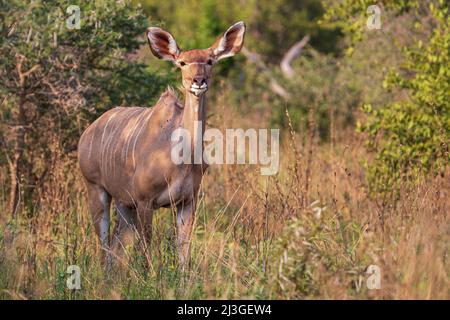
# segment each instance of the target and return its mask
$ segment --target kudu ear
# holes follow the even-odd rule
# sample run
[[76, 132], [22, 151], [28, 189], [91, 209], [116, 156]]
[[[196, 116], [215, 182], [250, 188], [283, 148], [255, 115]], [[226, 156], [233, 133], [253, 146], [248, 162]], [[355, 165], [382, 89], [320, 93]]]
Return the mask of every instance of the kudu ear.
[[246, 28], [244, 22], [240, 21], [231, 26], [222, 36], [217, 39], [217, 40], [211, 48], [214, 56], [217, 61], [224, 58], [233, 56], [240, 51], [243, 45], [244, 41], [244, 36]]
[[173, 36], [169, 33], [160, 28], [156, 27], [151, 27], [147, 29], [147, 36], [150, 48], [153, 54], [157, 57], [164, 60], [169, 61], [175, 61], [180, 53], [180, 50]]

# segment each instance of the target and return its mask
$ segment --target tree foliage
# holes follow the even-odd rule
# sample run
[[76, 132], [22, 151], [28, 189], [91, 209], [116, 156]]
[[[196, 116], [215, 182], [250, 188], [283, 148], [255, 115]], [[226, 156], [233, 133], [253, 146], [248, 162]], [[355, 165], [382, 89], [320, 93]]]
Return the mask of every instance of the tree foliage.
[[[163, 81], [145, 70], [145, 66], [131, 61], [129, 56], [144, 42], [137, 37], [145, 34], [147, 18], [128, 1], [99, 0], [95, 1], [48, 1], [0, 0], [0, 87], [1, 119], [0, 132], [4, 156], [0, 160], [9, 163], [12, 181], [21, 180], [30, 190], [46, 178], [51, 170], [51, 157], [50, 142], [56, 143], [63, 154], [74, 150], [79, 136], [85, 125], [107, 109], [124, 103], [131, 104], [149, 105]], [[66, 9], [71, 5], [79, 5], [81, 24], [79, 29], [67, 27], [66, 20], [75, 18]], [[18, 185], [11, 185], [12, 193]]]
[[[396, 10], [397, 15], [408, 10], [418, 17], [424, 15], [431, 19], [433, 27], [426, 42], [419, 40], [413, 46], [404, 48], [404, 61], [401, 66], [391, 68], [384, 82], [385, 89], [406, 93], [406, 97], [397, 101], [388, 102], [379, 108], [366, 104], [363, 109], [368, 117], [366, 122], [359, 126], [368, 136], [367, 146], [375, 153], [375, 159], [367, 164], [369, 181], [373, 190], [383, 193], [397, 189], [403, 182], [415, 182], [425, 174], [442, 172], [449, 162], [448, 142], [450, 135], [450, 40], [448, 7], [444, 1], [439, 0], [420, 5], [416, 2], [386, 1], [386, 9]], [[364, 8], [364, 1], [346, 1], [344, 5], [330, 9], [328, 17], [337, 16], [341, 20]], [[359, 23], [355, 22], [346, 31], [354, 35], [362, 31]], [[421, 27], [419, 18], [416, 27]]]
[[135, 2], [142, 3], [144, 9], [156, 23], [167, 29], [175, 35], [180, 35], [180, 44], [182, 48], [188, 49], [198, 47], [209, 47], [217, 36], [233, 23], [242, 20], [246, 22], [248, 28], [246, 36], [246, 45], [261, 54], [270, 61], [279, 61], [286, 50], [306, 34], [311, 34], [311, 42], [316, 49], [322, 52], [333, 52], [337, 51], [336, 40], [340, 32], [334, 28], [330, 29], [327, 25], [319, 26], [318, 19], [325, 13], [320, 0], [308, 0], [304, 1], [286, 0], [258, 1], [254, 0], [233, 2], [233, 6], [227, 1], [209, 0], [166, 1], [144, 0]]
[[[341, 89], [336, 95], [334, 90], [329, 90], [328, 85], [333, 86], [337, 71], [335, 63], [325, 64], [332, 61], [332, 56], [339, 56], [339, 41], [341, 37], [340, 29], [317, 23], [324, 12], [321, 0], [298, 1], [294, 0], [262, 0], [236, 1], [231, 6], [229, 2], [215, 0], [185, 1], [166, 1], [144, 0], [135, 2], [142, 3], [145, 12], [149, 15], [153, 22], [171, 32], [182, 49], [204, 48], [209, 47], [224, 30], [237, 21], [243, 20], [246, 24], [245, 48], [260, 59], [256, 64], [242, 53], [231, 59], [224, 60], [214, 68], [215, 80], [212, 85], [219, 84], [221, 76], [227, 79], [227, 99], [244, 113], [257, 110], [264, 112], [270, 107], [272, 125], [287, 127], [285, 116], [285, 107], [289, 108], [295, 128], [298, 129], [305, 124], [308, 112], [314, 111], [321, 138], [327, 138], [330, 120], [328, 107], [320, 88], [320, 82], [324, 81], [334, 101], [339, 101], [339, 108], [344, 105], [345, 111], [339, 113], [347, 115], [353, 106], [353, 98], [345, 107]], [[309, 57], [295, 62], [295, 77], [288, 79], [280, 71], [280, 63], [287, 51], [306, 35], [311, 36], [304, 53]], [[275, 79], [293, 97], [289, 101], [273, 92], [271, 85]], [[151, 64], [155, 70], [171, 68], [169, 64], [152, 59]], [[211, 90], [211, 95], [222, 90]]]

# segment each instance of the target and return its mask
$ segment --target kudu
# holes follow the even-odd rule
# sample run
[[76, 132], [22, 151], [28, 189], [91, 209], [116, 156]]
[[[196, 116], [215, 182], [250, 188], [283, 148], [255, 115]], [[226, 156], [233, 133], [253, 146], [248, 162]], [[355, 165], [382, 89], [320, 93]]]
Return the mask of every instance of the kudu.
[[[171, 159], [171, 135], [178, 127], [190, 131], [193, 147], [199, 138], [198, 124], [201, 120], [203, 133], [206, 116], [205, 103], [205, 93], [211, 85], [212, 66], [221, 59], [232, 56], [240, 51], [243, 45], [245, 26], [243, 22], [238, 22], [229, 28], [210, 48], [181, 51], [172, 35], [158, 27], [152, 27], [147, 30], [147, 36], [151, 51], [158, 58], [172, 62], [181, 69], [184, 103], [179, 101], [171, 90], [167, 90], [153, 107], [119, 107], [109, 110], [88, 127], [80, 138], [78, 149], [79, 166], [86, 182], [90, 210], [97, 235], [100, 239], [103, 250], [103, 261], [110, 261], [110, 252], [116, 257], [122, 257], [124, 248], [132, 242], [137, 235], [143, 243], [147, 244], [151, 235], [153, 210], [163, 207], [176, 207], [177, 246], [180, 262], [183, 266], [188, 260], [191, 234], [194, 220], [198, 192], [206, 164], [175, 164]], [[113, 198], [119, 222], [110, 240], [110, 203]]]

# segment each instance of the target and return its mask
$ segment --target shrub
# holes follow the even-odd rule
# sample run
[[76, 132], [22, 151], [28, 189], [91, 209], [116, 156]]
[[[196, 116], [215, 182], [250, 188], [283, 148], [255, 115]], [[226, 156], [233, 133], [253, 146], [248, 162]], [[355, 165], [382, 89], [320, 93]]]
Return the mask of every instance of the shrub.
[[[450, 36], [448, 27], [449, 21], [448, 8], [443, 0], [437, 0], [424, 3], [412, 1], [407, 4], [403, 1], [382, 1], [383, 9], [394, 15], [408, 14], [415, 18], [415, 29], [422, 29], [428, 36], [428, 41], [416, 40], [414, 45], [407, 45], [403, 50], [403, 63], [399, 66], [394, 66], [385, 78], [383, 86], [396, 94], [395, 100], [383, 104], [378, 109], [366, 102], [363, 108], [368, 117], [366, 121], [359, 125], [359, 130], [367, 134], [367, 146], [375, 155], [374, 159], [366, 163], [368, 181], [372, 191], [384, 194], [397, 190], [402, 183], [416, 183], [422, 176], [431, 173], [443, 172], [449, 161], [448, 142], [450, 131], [450, 85], [449, 48]], [[363, 38], [366, 18], [364, 14], [371, 3], [367, 1], [349, 1], [329, 7], [325, 20], [334, 20], [344, 25], [349, 21], [353, 21], [343, 28], [353, 43]]]
[[449, 47], [450, 41], [448, 8], [430, 6], [430, 11], [436, 22], [436, 27], [433, 31], [428, 44], [424, 44], [419, 41], [415, 47], [405, 49], [405, 62], [401, 68], [392, 70], [385, 79], [384, 86], [393, 90], [405, 90], [408, 98], [403, 101], [389, 103], [377, 110], [368, 105], [363, 108], [368, 116], [367, 122], [360, 126], [361, 131], [368, 133], [367, 146], [376, 153], [375, 160], [368, 164], [368, 177], [373, 190], [383, 192], [398, 188], [401, 181], [416, 182], [424, 174], [431, 172], [437, 175], [449, 162], [448, 141], [450, 134], [450, 60]]

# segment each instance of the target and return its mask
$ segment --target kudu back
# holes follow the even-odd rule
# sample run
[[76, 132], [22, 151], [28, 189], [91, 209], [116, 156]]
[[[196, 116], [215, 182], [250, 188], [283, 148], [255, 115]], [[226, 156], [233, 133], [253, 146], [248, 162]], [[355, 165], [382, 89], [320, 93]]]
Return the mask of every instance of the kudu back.
[[[206, 115], [205, 95], [211, 83], [212, 66], [221, 59], [232, 56], [240, 51], [244, 40], [245, 26], [243, 22], [238, 22], [229, 28], [210, 48], [182, 51], [171, 34], [159, 28], [152, 27], [147, 30], [147, 36], [151, 51], [158, 58], [172, 62], [181, 70], [184, 101], [179, 101], [172, 90], [167, 90], [153, 107], [119, 107], [109, 110], [88, 127], [81, 136], [78, 147], [79, 166], [86, 182], [90, 210], [97, 235], [100, 239], [103, 250], [103, 261], [112, 261], [110, 257], [122, 258], [124, 250], [137, 236], [147, 254], [147, 245], [151, 235], [153, 210], [163, 207], [176, 207], [177, 215], [177, 246], [181, 264], [188, 262], [190, 240], [196, 209], [197, 195], [206, 164], [175, 164], [171, 158], [171, 135], [178, 127], [189, 131], [192, 141], [191, 145], [195, 146], [195, 140], [200, 138], [195, 123], [201, 122], [203, 132]], [[118, 221], [111, 240], [110, 233], [110, 205], [113, 198], [115, 203]]]

